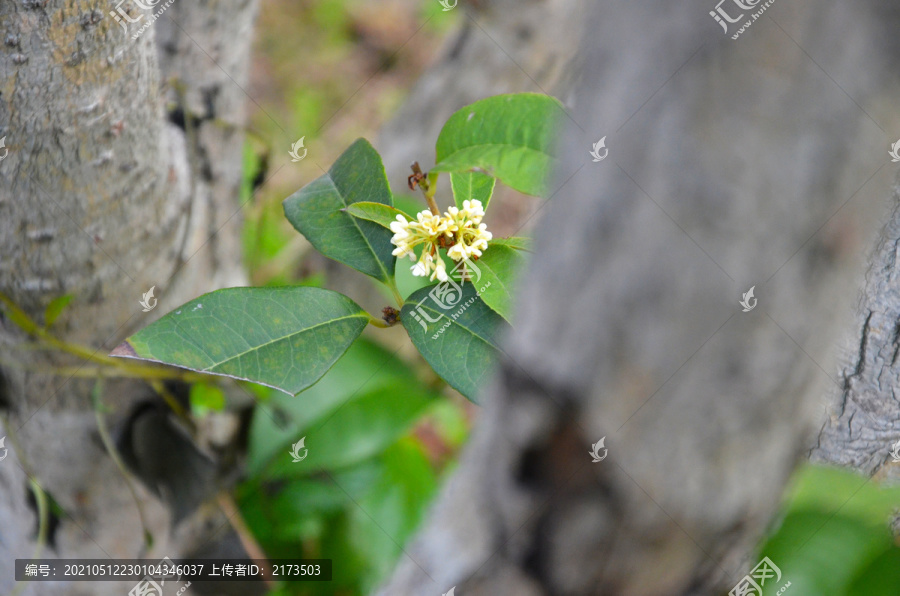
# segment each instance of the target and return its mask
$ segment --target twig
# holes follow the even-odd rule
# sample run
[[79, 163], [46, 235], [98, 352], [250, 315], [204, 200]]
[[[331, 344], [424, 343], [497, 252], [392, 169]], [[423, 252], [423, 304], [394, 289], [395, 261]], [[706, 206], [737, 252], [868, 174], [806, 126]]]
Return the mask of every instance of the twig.
[[440, 216], [440, 210], [434, 198], [436, 189], [436, 185], [432, 186], [428, 178], [427, 174], [422, 171], [417, 161], [411, 164], [413, 175], [409, 177], [408, 181], [410, 189], [414, 190], [417, 185], [420, 188], [433, 215]]
[[144, 534], [144, 542], [146, 551], [152, 548], [154, 540], [148, 524], [140, 501], [128, 470], [121, 458], [109, 434], [103, 414], [102, 393], [102, 377], [97, 380], [91, 394], [99, 435], [109, 455], [119, 470], [136, 505]]
[[237, 505], [229, 494], [222, 492], [217, 495], [217, 502], [232, 527], [238, 536], [245, 550], [252, 560], [262, 562], [264, 581], [270, 589], [275, 587], [276, 583], [270, 573], [266, 555], [262, 548], [256, 540], [246, 523]]

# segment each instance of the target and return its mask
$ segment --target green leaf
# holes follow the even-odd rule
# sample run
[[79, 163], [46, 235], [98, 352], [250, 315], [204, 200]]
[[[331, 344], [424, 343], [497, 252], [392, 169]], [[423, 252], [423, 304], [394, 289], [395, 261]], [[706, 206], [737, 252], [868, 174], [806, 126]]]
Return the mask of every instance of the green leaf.
[[[401, 553], [402, 547], [420, 523], [436, 491], [437, 481], [419, 443], [411, 438], [403, 438], [391, 445], [378, 456], [347, 469], [304, 477], [281, 479], [261, 485], [253, 480], [237, 488], [237, 499], [253, 534], [267, 551], [298, 557], [311, 556], [310, 550], [318, 557], [340, 560], [342, 565], [335, 567], [335, 579], [322, 594], [370, 594]], [[335, 589], [336, 584], [341, 578], [355, 589]]]
[[408, 194], [393, 194], [393, 203], [394, 207], [404, 212], [409, 219], [415, 219], [418, 213], [428, 208], [427, 206], [419, 197], [415, 197]]
[[254, 498], [263, 499], [267, 516], [272, 524], [271, 533], [285, 540], [306, 538], [310, 517], [325, 514], [332, 514], [352, 505], [354, 501], [378, 480], [382, 473], [381, 467], [377, 459], [370, 459], [358, 465], [339, 472], [332, 472], [328, 475], [319, 475], [278, 481], [262, 492], [258, 483], [251, 483], [240, 493], [246, 493], [250, 498], [244, 498], [245, 503]]
[[[422, 288], [434, 284], [427, 277], [415, 276], [412, 273], [412, 267], [414, 262], [405, 258], [399, 260], [395, 272], [395, 279], [400, 296], [407, 297], [414, 292]], [[420, 246], [414, 249], [416, 261], [421, 255], [422, 247]], [[448, 259], [444, 262], [451, 268], [456, 264]]]
[[814, 509], [822, 511], [839, 511], [843, 515], [854, 517], [863, 522], [875, 525], [887, 523], [893, 510], [900, 504], [900, 487], [883, 487], [853, 472], [837, 468], [810, 465], [802, 468], [798, 474], [789, 497], [791, 510]]
[[895, 546], [883, 552], [869, 564], [859, 569], [847, 592], [847, 596], [896, 596], [900, 591], [900, 547]]
[[111, 355], [160, 362], [192, 370], [252, 381], [295, 395], [320, 379], [361, 333], [369, 321], [369, 315], [350, 299], [336, 292], [310, 287], [285, 287], [281, 288], [229, 288], [209, 293], [185, 304], [132, 336], [113, 351]]
[[[861, 581], [861, 573], [873, 564], [878, 568], [897, 556], [887, 554], [893, 549], [889, 521], [900, 500], [900, 487], [882, 487], [870, 479], [846, 470], [807, 465], [797, 475], [776, 529], [763, 546], [760, 555], [769, 557], [783, 573], [780, 583], [772, 583], [773, 594], [788, 581], [792, 583], [788, 593], [828, 596], [835, 594], [895, 595], [899, 586], [883, 583], [884, 575], [873, 583]], [[866, 586], [866, 591], [854, 591], [851, 587], [859, 584]], [[770, 591], [767, 583], [766, 594]]]
[[386, 283], [393, 277], [395, 258], [392, 254], [391, 232], [370, 221], [359, 220], [343, 210], [351, 204], [361, 202], [374, 202], [392, 206], [392, 197], [380, 156], [365, 139], [358, 139], [338, 159], [327, 173], [307, 185], [285, 200], [283, 205], [286, 218], [322, 254]]
[[479, 200], [483, 207], [486, 211], [491, 198], [496, 180], [489, 176], [478, 172], [460, 173], [454, 172], [450, 174], [450, 180], [456, 206], [461, 209], [465, 200]]
[[71, 294], [66, 294], [52, 300], [45, 310], [45, 326], [48, 327], [52, 326], [53, 324], [64, 311], [75, 295]]
[[[305, 445], [309, 450], [307, 458], [301, 463], [282, 469], [292, 476], [309, 474], [318, 470], [328, 470], [339, 469], [371, 457], [399, 438], [423, 412], [434, 397], [421, 387], [403, 380], [395, 380], [383, 385], [364, 389], [355, 395], [329, 418], [321, 421], [319, 425], [294, 431], [295, 437], [306, 436]], [[290, 462], [288, 450], [284, 450], [284, 461]]]
[[[322, 469], [334, 469], [348, 466], [380, 452], [404, 433], [438, 395], [423, 386], [411, 369], [391, 352], [373, 342], [360, 338], [317, 384], [306, 391], [301, 401], [277, 394], [257, 409], [251, 426], [248, 470], [255, 475], [268, 470], [268, 476], [291, 476], [306, 475]], [[288, 453], [292, 444], [304, 436], [308, 455], [302, 462], [294, 463]]]
[[190, 387], [189, 399], [192, 411], [197, 414], [202, 415], [210, 411], [221, 411], [225, 409], [226, 401], [225, 395], [221, 388], [215, 385], [206, 383], [195, 383]]
[[436, 165], [430, 172], [479, 172], [497, 178], [507, 185], [526, 194], [546, 196], [548, 179], [557, 161], [554, 148], [558, 118], [564, 113], [561, 102], [549, 96], [531, 93], [492, 96], [478, 101], [454, 113], [440, 132], [436, 146]]
[[397, 559], [403, 552], [402, 547], [418, 527], [436, 491], [437, 480], [426, 457], [421, 448], [414, 440], [402, 440], [387, 449], [381, 457], [382, 474], [369, 488], [361, 498], [355, 498], [358, 506], [351, 509], [350, 528], [351, 539], [359, 551], [364, 554], [371, 567], [367, 584], [371, 588], [364, 593], [369, 593], [385, 580], [394, 567]]
[[481, 294], [482, 300], [492, 309], [510, 322], [514, 303], [514, 289], [518, 275], [524, 261], [522, 254], [509, 245], [491, 241], [483, 256], [472, 266], [478, 268], [481, 275], [477, 280], [478, 287], [487, 286]]
[[[485, 384], [499, 356], [497, 336], [508, 328], [508, 324], [479, 298], [473, 283], [467, 282], [460, 287], [454, 281], [419, 289], [411, 295], [401, 309], [401, 320], [413, 343], [436, 373], [467, 398], [473, 401]], [[485, 287], [479, 281], [479, 288]]]
[[381, 226], [389, 229], [392, 222], [397, 221], [397, 215], [401, 216], [407, 221], [411, 220], [405, 213], [391, 206], [375, 202], [359, 202], [351, 205], [343, 210], [356, 218], [373, 222]]
[[511, 237], [507, 238], [497, 238], [490, 241], [490, 246], [501, 245], [520, 251], [531, 252], [533, 251], [533, 240], [529, 237]]
[[783, 575], [780, 583], [773, 583], [772, 595], [776, 593], [777, 588], [790, 579], [791, 585], [790, 592], [801, 594], [828, 596], [836, 594], [846, 594], [848, 586], [859, 568], [890, 547], [890, 534], [886, 524], [880, 527], [873, 527], [847, 516], [830, 512], [805, 510], [789, 513], [781, 523], [777, 534], [767, 542], [761, 554], [770, 558], [780, 569]]

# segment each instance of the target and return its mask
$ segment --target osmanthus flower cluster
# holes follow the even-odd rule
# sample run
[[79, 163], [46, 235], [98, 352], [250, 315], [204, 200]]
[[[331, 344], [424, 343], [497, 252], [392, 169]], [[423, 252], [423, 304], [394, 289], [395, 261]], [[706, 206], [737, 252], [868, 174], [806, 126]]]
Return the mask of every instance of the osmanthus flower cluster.
[[[445, 265], [438, 252], [439, 248], [449, 247], [447, 253], [452, 260], [457, 262], [469, 259], [474, 260], [481, 256], [492, 236], [482, 221], [485, 212], [481, 202], [477, 200], [465, 200], [462, 209], [452, 206], [442, 215], [436, 215], [429, 210], [424, 210], [418, 213], [415, 220], [410, 221], [400, 214], [389, 226], [394, 234], [391, 241], [396, 247], [392, 254], [398, 257], [409, 256], [410, 260], [416, 263], [412, 267], [413, 276], [430, 276], [430, 280], [448, 281], [448, 277]], [[421, 258], [416, 262], [414, 248], [423, 244]]]

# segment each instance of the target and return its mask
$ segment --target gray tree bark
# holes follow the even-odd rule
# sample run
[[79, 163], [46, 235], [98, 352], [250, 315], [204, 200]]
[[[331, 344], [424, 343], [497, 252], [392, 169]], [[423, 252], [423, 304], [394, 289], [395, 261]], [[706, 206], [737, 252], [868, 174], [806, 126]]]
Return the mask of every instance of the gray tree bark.
[[[534, 257], [519, 287], [519, 305], [500, 371], [484, 397], [485, 409], [458, 469], [443, 490], [430, 518], [380, 594], [455, 593], [472, 595], [605, 594], [639, 595], [718, 594], [732, 588], [752, 564], [746, 558], [777, 506], [787, 478], [803, 454], [824, 409], [837, 338], [849, 323], [853, 294], [861, 282], [866, 253], [883, 221], [892, 175], [887, 167], [888, 131], [899, 123], [888, 107], [898, 85], [888, 66], [898, 53], [885, 34], [898, 23], [887, 2], [846, 5], [836, 2], [776, 4], [735, 41], [707, 14], [715, 4], [643, 1], [594, 6], [581, 52], [584, 63], [563, 137], [558, 190], [542, 210]], [[594, 164], [587, 154], [592, 142], [607, 134], [608, 159]], [[603, 436], [609, 457], [594, 464], [587, 450]], [[744, 313], [738, 301], [754, 285], [757, 307]], [[890, 227], [881, 254], [897, 247]]]
[[[9, 153], [0, 165], [0, 288], [38, 322], [51, 299], [69, 292], [76, 297], [54, 329], [67, 340], [89, 345], [103, 355], [132, 331], [177, 304], [219, 287], [243, 284], [240, 257], [238, 187], [240, 179], [245, 76], [256, 0], [176, 2], [136, 39], [132, 36], [153, 17], [134, 3], [122, 4], [136, 22], [124, 30], [95, 0], [53, 0], [42, 2], [2, 2], [0, 11], [3, 44], [0, 53], [0, 119]], [[138, 485], [140, 498], [156, 541], [153, 552], [146, 552], [135, 504], [122, 477], [100, 442], [89, 395], [92, 382], [37, 373], [22, 368], [70, 362], [53, 355], [22, 350], [26, 339], [11, 321], [0, 316], [0, 346], [7, 365], [2, 368], [0, 399], [10, 455], [0, 467], [0, 594], [12, 591], [14, 558], [31, 554], [36, 538], [36, 516], [27, 502], [30, 472], [65, 511], [44, 554], [72, 558], [179, 556], [189, 545], [190, 529], [172, 533], [168, 509]], [[148, 398], [148, 389], [137, 383], [108, 383], [105, 401], [111, 408], [110, 425], [123, 421], [136, 401]], [[22, 594], [122, 594], [131, 586], [112, 583], [43, 584], [30, 584]], [[145, 315], [137, 301], [154, 285], [159, 309]]]
[[[900, 262], [900, 208], [895, 208], [872, 256], [857, 314], [855, 337], [845, 345], [841, 355], [840, 385], [833, 389], [834, 403], [810, 453], [810, 460], [854, 468], [876, 479], [897, 482], [900, 478], [900, 464], [890, 453], [900, 451], [900, 384]], [[900, 205], [900, 186], [894, 186], [895, 201]]]

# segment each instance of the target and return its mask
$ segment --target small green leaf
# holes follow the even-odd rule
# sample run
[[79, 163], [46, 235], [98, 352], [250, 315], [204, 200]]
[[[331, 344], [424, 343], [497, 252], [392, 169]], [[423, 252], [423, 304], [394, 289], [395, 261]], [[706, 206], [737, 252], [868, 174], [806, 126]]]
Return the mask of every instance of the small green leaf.
[[205, 383], [195, 383], [190, 387], [189, 399], [192, 411], [197, 414], [202, 415], [210, 411], [215, 411], [219, 412], [225, 410], [226, 400], [225, 395], [221, 388], [213, 384]]
[[492, 309], [510, 322], [514, 300], [513, 291], [519, 272], [524, 261], [522, 254], [508, 245], [492, 241], [483, 255], [473, 266], [478, 268], [481, 276], [477, 281], [478, 287], [487, 286], [481, 294], [482, 300]]
[[53, 324], [64, 311], [75, 295], [71, 294], [66, 294], [53, 299], [45, 310], [45, 326], [48, 327], [52, 326]]
[[480, 100], [454, 113], [440, 132], [436, 146], [436, 165], [430, 172], [479, 172], [497, 178], [507, 185], [526, 194], [546, 196], [548, 179], [557, 161], [554, 148], [557, 120], [564, 113], [561, 102], [549, 96], [531, 93], [494, 96]]
[[370, 221], [359, 220], [343, 210], [351, 204], [361, 202], [374, 202], [392, 206], [392, 196], [381, 159], [376, 150], [364, 139], [358, 139], [338, 159], [327, 173], [307, 185], [285, 200], [283, 204], [285, 216], [298, 231], [305, 236], [316, 249], [326, 256], [354, 268], [383, 282], [388, 282], [393, 276], [395, 258], [392, 254], [391, 232]]
[[229, 288], [209, 293], [185, 304], [137, 333], [113, 350], [111, 355], [160, 362], [192, 370], [233, 377], [264, 384], [294, 395], [318, 381], [361, 333], [369, 321], [369, 315], [350, 299], [336, 292], [310, 287], [283, 287], [279, 288]]
[[[466, 397], [473, 401], [485, 384], [499, 356], [497, 337], [508, 327], [507, 323], [478, 297], [474, 283], [467, 282], [460, 286], [450, 282], [419, 289], [411, 295], [401, 309], [401, 320], [413, 343], [435, 372]], [[478, 286], [483, 292], [484, 285], [479, 281]]]
[[356, 218], [373, 222], [383, 227], [390, 229], [390, 224], [397, 220], [398, 215], [402, 216], [406, 221], [411, 220], [405, 213], [391, 206], [375, 202], [359, 202], [351, 205], [343, 210]]
[[489, 176], [478, 172], [460, 173], [450, 173], [450, 180], [456, 206], [461, 209], [465, 200], [479, 200], [483, 207], [486, 211], [491, 198], [496, 180]]

